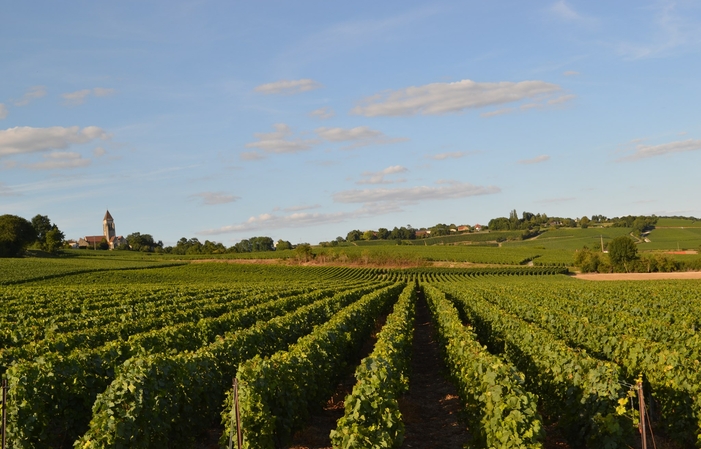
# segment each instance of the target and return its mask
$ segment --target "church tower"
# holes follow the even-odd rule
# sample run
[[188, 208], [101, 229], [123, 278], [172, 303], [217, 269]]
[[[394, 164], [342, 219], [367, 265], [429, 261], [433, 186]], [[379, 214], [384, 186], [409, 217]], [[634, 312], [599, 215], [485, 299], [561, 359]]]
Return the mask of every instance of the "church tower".
[[116, 236], [114, 221], [111, 215], [108, 210], [107, 211], [103, 219], [103, 234], [105, 238], [108, 242], [114, 237]]

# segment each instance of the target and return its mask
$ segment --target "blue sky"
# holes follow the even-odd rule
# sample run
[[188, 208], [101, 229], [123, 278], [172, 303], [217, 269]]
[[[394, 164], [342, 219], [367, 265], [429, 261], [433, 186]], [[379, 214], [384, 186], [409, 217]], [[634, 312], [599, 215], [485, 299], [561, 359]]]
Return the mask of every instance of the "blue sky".
[[249, 237], [264, 235], [297, 243], [330, 240], [350, 230], [411, 225], [417, 228], [441, 223], [482, 224], [513, 209], [557, 216], [650, 214], [701, 216], [701, 2], [500, 1], [282, 2], [169, 1], [157, 2], [38, 2], [14, 2], [3, 10], [0, 45], [0, 212], [24, 216], [47, 215], [71, 238], [99, 234], [105, 209], [110, 208], [118, 234], [148, 233], [170, 245], [183, 236], [232, 244]]

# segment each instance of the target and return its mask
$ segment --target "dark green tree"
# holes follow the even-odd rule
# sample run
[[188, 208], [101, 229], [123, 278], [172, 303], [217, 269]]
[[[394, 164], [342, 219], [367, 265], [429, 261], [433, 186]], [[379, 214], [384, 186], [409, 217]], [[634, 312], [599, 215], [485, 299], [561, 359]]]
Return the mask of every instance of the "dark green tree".
[[349, 242], [353, 242], [361, 239], [362, 237], [362, 232], [359, 230], [352, 230], [347, 234], [346, 241]]
[[54, 223], [53, 225], [48, 216], [42, 215], [37, 215], [32, 218], [31, 223], [36, 232], [37, 236], [36, 241], [40, 249], [53, 253], [57, 252], [63, 245], [65, 236]]
[[626, 236], [621, 236], [612, 240], [608, 245], [608, 252], [611, 263], [615, 268], [620, 269], [622, 266], [628, 273], [628, 264], [637, 258], [637, 248], [633, 240]]
[[279, 239], [276, 244], [275, 248], [277, 251], [288, 250], [292, 249], [292, 246], [290, 242]]
[[301, 243], [296, 246], [295, 251], [297, 259], [301, 262], [306, 262], [312, 259], [314, 256], [310, 243]]
[[7, 214], [0, 216], [0, 257], [18, 257], [22, 255], [27, 247], [36, 240], [36, 231], [30, 222], [22, 217]]

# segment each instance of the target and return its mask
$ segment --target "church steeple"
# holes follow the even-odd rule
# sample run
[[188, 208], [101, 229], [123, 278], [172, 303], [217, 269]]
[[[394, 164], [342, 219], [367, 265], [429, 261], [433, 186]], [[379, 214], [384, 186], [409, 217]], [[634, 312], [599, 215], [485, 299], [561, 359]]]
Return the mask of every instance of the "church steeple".
[[115, 227], [113, 218], [108, 209], [103, 219], [103, 234], [108, 243], [112, 238], [116, 236]]

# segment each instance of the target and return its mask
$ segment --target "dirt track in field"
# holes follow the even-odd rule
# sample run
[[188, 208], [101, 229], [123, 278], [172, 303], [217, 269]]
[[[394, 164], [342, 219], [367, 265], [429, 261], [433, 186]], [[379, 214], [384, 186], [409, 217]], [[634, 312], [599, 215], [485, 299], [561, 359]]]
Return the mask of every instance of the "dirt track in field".
[[441, 356], [435, 328], [430, 318], [430, 313], [424, 299], [420, 298], [417, 304], [417, 310], [414, 335], [414, 346], [409, 390], [399, 403], [405, 426], [405, 439], [401, 449], [453, 449], [461, 449], [468, 441], [469, 435], [464, 422], [460, 418], [461, 405], [455, 386], [446, 379], [445, 369]]
[[597, 273], [577, 274], [572, 277], [578, 279], [596, 281], [638, 280], [654, 280], [677, 279], [701, 279], [701, 271], [692, 271], [688, 272], [653, 273]]

